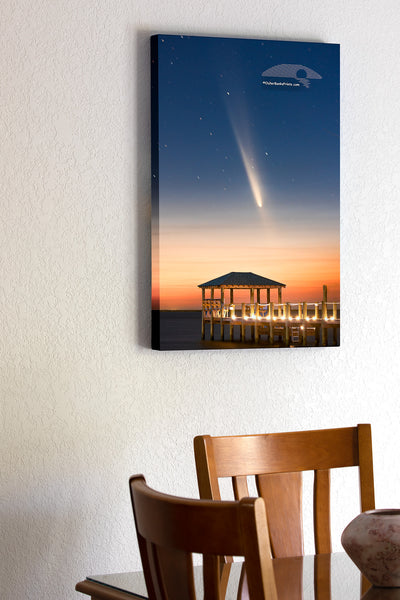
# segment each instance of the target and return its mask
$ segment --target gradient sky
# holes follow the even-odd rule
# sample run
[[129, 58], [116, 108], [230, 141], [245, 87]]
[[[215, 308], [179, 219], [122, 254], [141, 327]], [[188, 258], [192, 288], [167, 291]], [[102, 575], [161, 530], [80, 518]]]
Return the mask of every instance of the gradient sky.
[[[283, 301], [317, 301], [322, 299], [322, 285], [328, 285], [328, 300], [339, 300], [340, 286], [339, 241], [339, 45], [328, 44], [159, 35], [158, 40], [158, 72], [159, 132], [158, 149], [159, 171], [153, 170], [153, 184], [159, 185], [158, 228], [153, 229], [153, 301], [156, 306], [159, 293], [161, 309], [201, 308], [201, 291], [197, 285], [231, 271], [250, 271], [286, 284]], [[310, 79], [309, 87], [266, 86], [262, 81], [284, 81], [261, 76], [265, 70], [280, 64], [304, 65], [321, 75], [322, 79]], [[153, 206], [153, 219], [157, 217], [157, 206]], [[299, 84], [295, 78], [286, 81]]]

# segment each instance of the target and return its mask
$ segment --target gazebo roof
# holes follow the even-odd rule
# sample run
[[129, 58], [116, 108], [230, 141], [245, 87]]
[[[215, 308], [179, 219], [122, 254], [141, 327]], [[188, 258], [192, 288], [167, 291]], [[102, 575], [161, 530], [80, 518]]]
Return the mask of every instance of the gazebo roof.
[[231, 272], [197, 286], [200, 288], [222, 287], [233, 288], [265, 288], [263, 289], [282, 287], [286, 287], [286, 284], [281, 283], [250, 272]]

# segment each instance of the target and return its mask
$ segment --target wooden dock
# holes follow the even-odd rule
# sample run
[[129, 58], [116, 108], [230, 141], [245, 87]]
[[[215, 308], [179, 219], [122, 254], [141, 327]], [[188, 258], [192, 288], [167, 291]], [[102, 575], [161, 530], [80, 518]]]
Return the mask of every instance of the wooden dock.
[[271, 302], [263, 304], [258, 302], [235, 304], [231, 303], [225, 304], [219, 299], [204, 299], [202, 303], [202, 340], [207, 338], [214, 341], [216, 332], [219, 328], [220, 340], [235, 340], [244, 341], [249, 338], [256, 344], [265, 341], [272, 345], [278, 341], [287, 346], [293, 344], [306, 346], [309, 336], [313, 339], [315, 345], [321, 344], [325, 347], [328, 343], [328, 333], [331, 329], [334, 345], [338, 345], [338, 334], [340, 330], [340, 304], [336, 302], [329, 302], [325, 300], [318, 302], [277, 303]]
[[[328, 302], [328, 290], [325, 284], [322, 288], [322, 302], [307, 302], [283, 303], [282, 292], [286, 284], [249, 272], [231, 272], [197, 286], [202, 289], [202, 339], [215, 340], [218, 328], [220, 341], [228, 340], [244, 342], [250, 340], [256, 343], [274, 345], [311, 345], [308, 341], [310, 337], [314, 345], [337, 345], [340, 331], [340, 304], [336, 302]], [[248, 290], [250, 303], [234, 303], [234, 292]], [[277, 304], [271, 301], [271, 291], [277, 293]], [[266, 303], [261, 302], [261, 293], [266, 296]], [[225, 298], [229, 290], [229, 303], [225, 303]], [[211, 294], [209, 298], [205, 298], [207, 293]], [[214, 297], [217, 291], [219, 298]]]

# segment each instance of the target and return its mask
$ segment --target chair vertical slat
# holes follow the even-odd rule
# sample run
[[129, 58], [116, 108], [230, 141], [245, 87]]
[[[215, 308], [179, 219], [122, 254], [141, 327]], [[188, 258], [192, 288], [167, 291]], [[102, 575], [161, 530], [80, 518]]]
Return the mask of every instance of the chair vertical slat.
[[330, 469], [318, 470], [314, 472], [313, 508], [314, 528], [315, 550], [317, 554], [325, 554], [331, 552], [330, 510]]
[[285, 566], [285, 562], [279, 561], [274, 562], [274, 572], [277, 591], [279, 600], [303, 600], [303, 556], [298, 556], [291, 559], [291, 567], [289, 571]]
[[246, 571], [245, 564], [244, 562], [242, 565], [239, 581], [237, 595], [237, 600], [250, 600]]
[[[165, 600], [177, 598], [181, 600], [195, 600], [196, 598], [193, 571], [192, 557], [190, 553], [178, 550], [174, 548], [158, 546], [156, 548], [159, 568], [160, 588]], [[210, 597], [216, 597], [214, 588], [214, 596]]]
[[[233, 476], [232, 479], [232, 485], [235, 499], [238, 500], [249, 496], [248, 485], [246, 476]], [[225, 591], [227, 584], [227, 579], [229, 575], [230, 569], [230, 565], [233, 561], [233, 557], [225, 557], [225, 562], [224, 569], [221, 574], [221, 586], [224, 586], [224, 580], [225, 582]]]
[[221, 498], [215, 464], [214, 453], [211, 436], [197, 436], [194, 440], [195, 457], [196, 467], [200, 496], [203, 499], [209, 499], [220, 500]]
[[[204, 600], [222, 600], [225, 595], [225, 590], [221, 590], [220, 583], [221, 561], [220, 557], [206, 554], [203, 557], [203, 584], [204, 594], [203, 596]], [[223, 596], [220, 594], [223, 591]]]
[[[149, 568], [149, 572], [147, 574], [143, 563], [146, 586], [147, 588], [147, 582], [151, 581], [153, 589], [155, 596], [155, 600], [167, 600], [167, 593], [162, 580], [160, 564], [159, 563], [157, 549], [155, 545], [148, 541], [146, 541], [146, 549]], [[151, 597], [149, 590], [148, 590], [150, 597]]]
[[248, 497], [249, 495], [248, 485], [246, 476], [232, 476], [232, 482], [233, 486], [234, 496], [236, 500], [240, 500], [241, 498]]
[[[216, 471], [213, 447], [212, 443], [211, 436], [197, 436], [194, 440], [195, 457], [197, 476], [200, 494], [201, 499], [209, 499], [220, 500], [221, 498]], [[233, 560], [232, 556], [221, 557], [219, 570], [220, 596], [224, 599], [226, 591], [231, 567]]]
[[154, 569], [154, 563], [152, 558], [152, 554], [151, 543], [141, 536], [137, 530], [137, 536], [138, 542], [146, 584], [146, 587], [150, 598], [159, 598], [160, 594], [159, 591], [157, 594], [154, 584], [154, 579], [156, 576], [156, 572]]
[[372, 444], [371, 428], [370, 424], [358, 424], [358, 443], [359, 465], [360, 491], [360, 495], [361, 511], [364, 512], [375, 508], [374, 482], [373, 469]]
[[294, 473], [266, 474], [256, 476], [257, 487], [259, 494], [265, 501], [273, 556], [277, 558], [304, 555], [303, 538], [302, 499], [302, 475], [299, 471]]
[[315, 600], [331, 600], [331, 554], [317, 554], [314, 558], [314, 592]]
[[225, 556], [220, 558], [219, 572], [220, 574], [219, 578], [220, 586], [221, 599], [225, 597], [227, 587], [232, 564], [233, 562], [233, 557], [229, 556]]
[[271, 554], [270, 539], [268, 533], [267, 521], [264, 501], [259, 498], [256, 500], [248, 498], [241, 500], [240, 521], [240, 525], [243, 535], [245, 559], [245, 565], [247, 576], [247, 582], [250, 598], [253, 600], [278, 600]]

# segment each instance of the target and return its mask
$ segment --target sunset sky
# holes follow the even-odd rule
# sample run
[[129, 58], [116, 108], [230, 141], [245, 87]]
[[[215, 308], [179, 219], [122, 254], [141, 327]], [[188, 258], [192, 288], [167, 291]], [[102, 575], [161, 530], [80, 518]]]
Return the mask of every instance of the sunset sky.
[[[339, 239], [339, 45], [329, 44], [268, 41], [159, 35], [158, 39], [159, 169], [152, 172], [153, 184], [159, 188], [158, 227], [153, 227], [153, 306], [163, 309], [201, 309], [201, 291], [197, 285], [232, 271], [249, 271], [286, 284], [283, 301], [317, 301], [322, 299], [322, 285], [328, 285], [328, 299], [338, 301], [340, 290]], [[298, 85], [292, 87], [265, 85], [264, 81], [281, 81], [261, 75], [266, 69], [283, 64], [302, 65], [317, 72], [322, 79], [310, 79], [308, 88], [294, 78], [286, 80]], [[153, 220], [157, 218], [157, 206], [153, 206]]]

